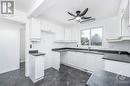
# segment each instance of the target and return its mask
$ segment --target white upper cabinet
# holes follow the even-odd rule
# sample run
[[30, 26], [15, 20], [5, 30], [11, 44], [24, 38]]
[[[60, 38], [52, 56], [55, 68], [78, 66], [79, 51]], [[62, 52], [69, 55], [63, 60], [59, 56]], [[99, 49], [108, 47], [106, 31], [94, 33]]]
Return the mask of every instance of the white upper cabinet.
[[72, 31], [69, 27], [69, 29], [67, 28], [64, 29], [65, 37], [66, 42], [67, 41], [71, 41], [72, 39], [72, 35], [71, 37]]
[[70, 28], [67, 28], [59, 30], [56, 34], [57, 35], [56, 38], [56, 42], [61, 43], [76, 43], [77, 41], [73, 39], [72, 38], [72, 29]]
[[41, 27], [40, 20], [36, 18], [31, 18], [30, 21], [30, 37], [31, 41], [40, 41], [41, 37]]
[[49, 27], [42, 23], [41, 24], [41, 30], [44, 31], [50, 31]]
[[56, 42], [58, 42], [59, 40], [59, 42], [64, 40], [64, 29], [58, 29], [56, 32]]
[[130, 0], [128, 2], [128, 6], [129, 18], [129, 27], [130, 25]]
[[[126, 9], [125, 7], [124, 13], [122, 17], [121, 25], [122, 29], [121, 27], [121, 33], [122, 31], [121, 36], [122, 40], [130, 40], [130, 26], [129, 28], [130, 24], [130, 18], [129, 9], [130, 5], [129, 7], [130, 4], [128, 4], [130, 3], [126, 4]], [[129, 0], [129, 2], [130, 2], [130, 1]]]
[[124, 16], [123, 14], [121, 23], [122, 29], [122, 34], [123, 38], [125, 36], [130, 36], [130, 28], [128, 27], [129, 25], [129, 15], [128, 4], [127, 7], [124, 12]]
[[55, 32], [52, 27], [42, 22], [41, 23], [41, 31], [46, 32]]
[[121, 2], [118, 15], [116, 19], [116, 17], [112, 19], [107, 23], [108, 27], [112, 29], [109, 29], [108, 34], [108, 36], [111, 36], [107, 38], [108, 42], [117, 42], [126, 40], [130, 40], [130, 33], [129, 35], [130, 31], [129, 25], [130, 21], [129, 23], [130, 19], [129, 8], [130, 7], [129, 4], [130, 1], [128, 0], [121, 0]]
[[125, 10], [127, 7], [129, 0], [121, 0], [119, 10], [119, 15], [122, 17], [124, 14]]
[[118, 16], [111, 18], [106, 21], [105, 24], [105, 28], [108, 28], [106, 29], [107, 35], [107, 40], [114, 40], [118, 39], [121, 35], [121, 20], [119, 16]]

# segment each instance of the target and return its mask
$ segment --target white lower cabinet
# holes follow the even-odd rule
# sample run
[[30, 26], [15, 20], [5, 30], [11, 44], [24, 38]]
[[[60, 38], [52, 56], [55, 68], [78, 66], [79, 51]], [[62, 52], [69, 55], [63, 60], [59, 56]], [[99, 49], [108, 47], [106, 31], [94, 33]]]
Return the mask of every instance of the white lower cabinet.
[[108, 60], [106, 60], [104, 61], [105, 65], [105, 70], [108, 71], [122, 75], [130, 77], [130, 63], [121, 62]]
[[104, 55], [95, 54], [89, 53], [76, 52], [72, 51], [73, 52], [69, 51], [67, 52], [62, 52], [61, 55], [61, 63], [64, 64], [75, 67], [76, 68], [83, 70], [86, 70], [93, 71], [97, 69], [104, 69], [104, 63], [103, 59], [102, 59]]
[[99, 70], [104, 69], [104, 60], [102, 59], [104, 55], [94, 54], [88, 54], [86, 55], [87, 59], [87, 63], [86, 68], [91, 71]]
[[34, 83], [44, 78], [44, 56], [36, 56], [30, 55], [30, 60], [29, 67], [30, 65], [29, 72], [29, 76]]
[[53, 68], [54, 68], [59, 71], [60, 65], [60, 53], [58, 52], [52, 52], [53, 55], [52, 60], [53, 58], [52, 62]]

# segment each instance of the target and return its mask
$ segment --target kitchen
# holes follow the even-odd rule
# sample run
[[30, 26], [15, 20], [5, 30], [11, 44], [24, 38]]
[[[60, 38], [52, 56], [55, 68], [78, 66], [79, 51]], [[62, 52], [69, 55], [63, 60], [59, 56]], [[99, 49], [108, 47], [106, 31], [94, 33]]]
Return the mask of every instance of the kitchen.
[[[7, 81], [6, 80], [7, 77], [4, 77], [3, 73], [7, 76], [9, 72], [17, 71], [19, 75], [19, 69], [6, 71], [6, 73], [0, 71], [0, 81], [3, 86], [13, 86], [15, 83], [18, 86], [22, 86], [23, 82], [25, 85], [23, 86], [34, 86], [32, 85], [41, 86], [43, 85], [48, 86], [129, 86], [130, 84], [130, 51], [130, 27], [129, 29], [130, 21], [129, 5], [130, 1], [128, 0], [109, 0], [101, 1], [91, 0], [93, 1], [87, 0], [82, 0], [80, 1], [76, 0], [73, 5], [74, 0], [70, 1], [66, 0], [63, 4], [63, 1], [57, 0], [52, 1], [48, 0], [38, 0], [30, 3], [30, 9], [26, 12], [22, 12], [15, 9], [15, 16], [9, 17], [2, 17], [1, 19], [12, 21], [14, 21], [18, 23], [25, 28], [25, 46], [26, 44], [25, 51], [25, 71], [22, 71], [23, 75], [22, 74], [23, 79], [21, 80], [16, 74], [18, 82], [12, 80], [12, 78]], [[86, 20], [82, 21], [84, 16], [89, 17], [91, 21]], [[16, 7], [19, 7], [20, 1], [16, 1]], [[9, 85], [11, 82], [13, 82], [13, 85]], [[26, 10], [23, 6], [22, 10]], [[16, 9], [21, 9], [20, 7]], [[70, 19], [74, 17], [77, 18]], [[24, 78], [27, 77], [27, 80]], [[24, 3], [27, 1], [23, 1]], [[23, 81], [27, 81], [24, 83]], [[16, 80], [14, 75], [15, 80]]]

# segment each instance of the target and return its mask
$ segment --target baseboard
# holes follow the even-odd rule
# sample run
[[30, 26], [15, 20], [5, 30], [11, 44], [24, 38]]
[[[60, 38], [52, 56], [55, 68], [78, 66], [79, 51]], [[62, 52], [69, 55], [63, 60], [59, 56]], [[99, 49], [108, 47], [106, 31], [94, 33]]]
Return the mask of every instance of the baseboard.
[[92, 73], [94, 72], [86, 69], [84, 69], [80, 67], [78, 67], [67, 63], [63, 63], [63, 61], [61, 64], [74, 68], [80, 70], [84, 72]]
[[14, 71], [19, 69], [19, 67], [15, 68], [13, 68], [6, 70], [0, 72], [0, 74], [8, 73], [9, 72]]

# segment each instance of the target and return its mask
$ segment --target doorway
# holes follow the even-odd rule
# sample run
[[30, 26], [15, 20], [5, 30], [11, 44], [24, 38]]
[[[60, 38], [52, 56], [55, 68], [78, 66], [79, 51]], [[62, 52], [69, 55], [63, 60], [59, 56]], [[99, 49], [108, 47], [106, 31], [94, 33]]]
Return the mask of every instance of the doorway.
[[20, 32], [20, 60], [19, 58], [20, 62], [19, 60], [20, 64], [20, 69], [24, 70], [25, 73], [25, 25], [21, 25]]

